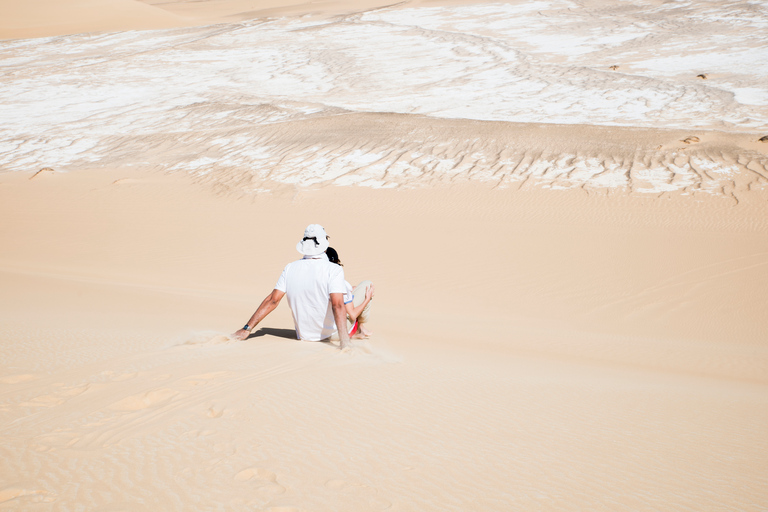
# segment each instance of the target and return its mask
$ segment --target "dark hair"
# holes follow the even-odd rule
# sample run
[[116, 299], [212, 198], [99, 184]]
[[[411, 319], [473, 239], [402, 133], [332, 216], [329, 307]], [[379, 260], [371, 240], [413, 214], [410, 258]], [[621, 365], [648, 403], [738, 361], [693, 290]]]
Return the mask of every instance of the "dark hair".
[[326, 249], [326, 254], [330, 262], [343, 266], [341, 262], [340, 261], [337, 251], [333, 248], [332, 247], [328, 247], [327, 251]]

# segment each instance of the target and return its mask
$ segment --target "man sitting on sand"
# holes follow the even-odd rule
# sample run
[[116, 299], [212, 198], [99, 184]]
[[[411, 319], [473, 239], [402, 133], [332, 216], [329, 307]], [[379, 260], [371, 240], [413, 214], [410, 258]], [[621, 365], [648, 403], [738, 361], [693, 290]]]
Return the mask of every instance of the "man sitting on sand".
[[276, 308], [286, 294], [294, 320], [297, 337], [302, 340], [315, 341], [327, 340], [337, 331], [339, 335], [341, 350], [349, 346], [349, 336], [347, 332], [347, 316], [344, 300], [346, 289], [343, 268], [330, 262], [325, 252], [329, 245], [328, 238], [323, 227], [314, 223], [306, 228], [303, 239], [295, 247], [305, 257], [286, 265], [274, 289], [262, 302], [245, 326], [233, 335], [236, 339], [243, 340], [247, 338], [251, 330]]

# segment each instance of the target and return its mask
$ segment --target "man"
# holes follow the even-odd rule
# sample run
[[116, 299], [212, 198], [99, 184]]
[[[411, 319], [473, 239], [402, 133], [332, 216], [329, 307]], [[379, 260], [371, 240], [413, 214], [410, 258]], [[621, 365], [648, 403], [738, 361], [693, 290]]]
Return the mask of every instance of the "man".
[[338, 331], [341, 350], [349, 346], [349, 336], [347, 332], [346, 310], [343, 297], [346, 290], [343, 268], [330, 262], [325, 252], [329, 245], [325, 230], [321, 225], [313, 224], [306, 228], [303, 239], [295, 247], [304, 257], [286, 265], [273, 291], [266, 297], [245, 326], [233, 335], [236, 339], [243, 340], [247, 338], [253, 328], [278, 306], [284, 295], [287, 295], [295, 326], [297, 337], [302, 340], [315, 341], [326, 340]]

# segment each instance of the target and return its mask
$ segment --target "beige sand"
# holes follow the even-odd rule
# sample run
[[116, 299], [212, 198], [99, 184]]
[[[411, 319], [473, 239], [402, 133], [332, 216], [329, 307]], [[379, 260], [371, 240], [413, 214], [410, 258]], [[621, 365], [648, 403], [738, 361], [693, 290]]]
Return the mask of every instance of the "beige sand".
[[[44, 37], [83, 33], [125, 30], [140, 30], [179, 27], [292, 15], [323, 17], [346, 14], [393, 5], [399, 3], [385, 0], [334, 0], [312, 1], [273, 0], [67, 0], [5, 0], [0, 3], [0, 39], [14, 39]], [[416, 5], [451, 4], [449, 0], [412, 0], [401, 4]]]
[[[168, 125], [104, 138], [63, 165], [0, 173], [0, 510], [188, 511], [197, 510], [333, 511], [602, 510], [765, 510], [768, 505], [768, 146], [757, 133], [445, 120], [413, 115], [323, 111], [314, 118], [233, 127], [203, 118], [184, 136], [169, 135]], [[370, 338], [344, 354], [330, 344], [295, 341], [288, 307], [284, 303], [243, 343], [229, 339], [273, 286], [284, 264], [298, 257], [294, 246], [308, 222], [325, 225], [353, 283], [369, 278], [376, 283]], [[28, 37], [85, 31], [172, 26], [292, 12], [327, 15], [355, 7], [341, 2], [280, 3], [267, 1], [135, 2], [88, 3], [29, 2], [0, 4], [0, 37]], [[226, 150], [244, 154], [250, 143], [268, 144], [276, 156], [260, 167], [222, 163], [212, 172], [169, 172], [170, 167], [203, 157], [221, 163], [227, 155], [211, 143], [233, 131], [245, 137]], [[338, 162], [363, 152], [383, 155], [376, 164], [346, 170], [336, 181], [315, 179], [319, 160]], [[377, 188], [328, 185], [376, 181]]]
[[64, 2], [56, 0], [7, 0], [0, 3], [0, 39], [31, 38], [90, 32], [151, 29], [190, 25], [190, 21], [168, 12], [135, 0], [68, 0]]
[[[472, 184], [408, 190], [377, 190], [337, 187], [235, 197], [178, 176], [115, 170], [0, 175], [1, 311], [2, 506], [13, 509], [174, 510], [509, 510], [659, 509], [758, 510], [766, 504], [765, 468], [767, 423], [768, 235], [764, 192], [745, 195], [737, 207], [729, 197], [606, 195], [532, 188], [499, 190]], [[291, 341], [292, 323], [283, 304], [248, 341], [235, 343], [224, 336], [241, 325], [295, 254], [294, 241], [308, 222], [325, 223], [353, 281], [371, 277], [377, 284], [372, 340], [348, 355], [324, 344]]]
[[[155, 6], [164, 10], [199, 22], [224, 21], [237, 21], [258, 18], [297, 15], [319, 17], [324, 17], [363, 11], [399, 4], [395, 1], [379, 0], [333, 0], [307, 1], [285, 0], [209, 0], [205, 1], [185, 0], [174, 1], [156, 0], [142, 0], [147, 4]], [[411, 4], [416, 5], [424, 3], [422, 0]], [[403, 1], [403, 5], [412, 3]]]

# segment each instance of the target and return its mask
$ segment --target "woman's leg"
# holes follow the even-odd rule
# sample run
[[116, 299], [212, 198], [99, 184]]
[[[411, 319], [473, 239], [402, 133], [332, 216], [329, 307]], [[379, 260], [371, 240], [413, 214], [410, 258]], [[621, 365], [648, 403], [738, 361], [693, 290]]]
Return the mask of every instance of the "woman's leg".
[[[369, 280], [365, 280], [357, 285], [354, 292], [353, 306], [358, 306], [364, 302], [367, 289], [373, 283]], [[359, 324], [359, 329], [362, 334], [366, 336], [373, 334], [363, 326], [368, 320], [369, 322], [371, 302], [370, 300], [361, 313], [357, 316], [357, 321]]]

